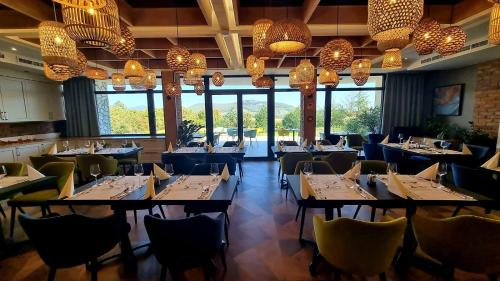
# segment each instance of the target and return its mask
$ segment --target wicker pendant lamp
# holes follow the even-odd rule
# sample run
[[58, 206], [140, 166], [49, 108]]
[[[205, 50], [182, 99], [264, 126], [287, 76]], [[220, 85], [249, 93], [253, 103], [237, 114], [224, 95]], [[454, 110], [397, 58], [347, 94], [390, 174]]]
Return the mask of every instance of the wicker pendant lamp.
[[303, 84], [312, 83], [316, 75], [315, 69], [309, 59], [302, 59], [300, 63], [296, 68], [298, 79], [299, 84]]
[[98, 80], [105, 80], [108, 78], [108, 74], [106, 70], [98, 67], [87, 66], [87, 67], [84, 73], [85, 76], [91, 79]]
[[256, 81], [260, 78], [264, 76], [261, 75], [252, 75], [251, 77], [252, 85], [255, 86], [256, 86]]
[[298, 76], [296, 68], [292, 68], [289, 73], [289, 84], [290, 88], [298, 88], [300, 85], [298, 78]]
[[389, 40], [409, 35], [414, 31], [423, 15], [424, 0], [368, 0], [368, 31], [372, 38], [377, 41], [382, 40]]
[[500, 0], [487, 0], [492, 3], [500, 4]]
[[353, 61], [350, 68], [351, 72], [351, 77], [357, 86], [361, 86], [365, 84], [370, 76], [371, 68], [371, 60], [367, 59], [358, 59]]
[[183, 77], [183, 81], [185, 85], [195, 85], [201, 81], [203, 80], [200, 76], [196, 75], [193, 70], [188, 70], [184, 75]]
[[87, 60], [85, 56], [82, 52], [77, 49], [77, 60], [76, 58], [77, 63], [75, 67], [70, 68], [70, 74], [72, 77], [76, 77], [82, 75], [84, 72], [87, 66]]
[[180, 95], [182, 91], [181, 86], [179, 82], [167, 82], [165, 86], [167, 95], [171, 97], [179, 96]]
[[306, 83], [308, 84], [301, 85], [300, 88], [300, 92], [305, 96], [309, 96], [313, 95], [316, 91], [316, 85], [313, 83]]
[[490, 44], [500, 45], [500, 0], [493, 6], [493, 7], [491, 12], [489, 25], [489, 29], [488, 40]]
[[385, 51], [382, 64], [382, 68], [391, 70], [398, 69], [402, 67], [402, 60], [401, 51], [398, 49], [391, 49], [393, 50], [389, 50]]
[[128, 60], [125, 65], [124, 68], [124, 74], [126, 78], [137, 77], [143, 77], [145, 74], [145, 72], [143, 67], [138, 61], [134, 60]]
[[204, 84], [201, 80], [200, 82], [194, 85], [194, 90], [196, 94], [200, 96], [201, 95], [203, 94], [205, 89]]
[[123, 25], [120, 26], [121, 34], [120, 38], [119, 43], [110, 47], [110, 51], [118, 57], [118, 58], [122, 59], [126, 59], [131, 58], [135, 50], [135, 40], [132, 34], [128, 28], [127, 26]]
[[259, 19], [254, 23], [252, 32], [253, 46], [253, 55], [259, 59], [266, 60], [270, 59], [273, 55], [273, 53], [266, 44], [266, 33], [273, 23], [273, 21], [269, 19]]
[[200, 53], [192, 53], [189, 60], [189, 65], [188, 69], [193, 71], [196, 75], [200, 76], [207, 72], [207, 64], [205, 55], [204, 55]]
[[295, 19], [284, 19], [275, 22], [269, 27], [266, 33], [266, 44], [273, 53], [282, 55], [287, 54], [296, 54], [305, 51], [310, 45], [312, 40], [310, 31], [307, 25], [302, 21]]
[[123, 73], [115, 72], [117, 73], [112, 73], [111, 78], [112, 82], [113, 90], [118, 91], [124, 91], [126, 88], [125, 79], [125, 75], [124, 77]]
[[265, 68], [264, 61], [255, 57], [254, 55], [249, 55], [246, 61], [246, 68], [249, 75], [253, 76], [255, 75], [262, 76]]
[[43, 21], [38, 25], [42, 60], [46, 63], [49, 68], [57, 74], [69, 74], [71, 68], [75, 68], [77, 65], [77, 54], [76, 43], [67, 34], [64, 29], [64, 24], [54, 21]]
[[271, 77], [267, 76], [264, 76], [257, 78], [255, 82], [255, 87], [260, 88], [270, 88], [274, 86], [274, 81]]
[[167, 53], [166, 60], [169, 67], [172, 71], [179, 73], [183, 73], [187, 71], [189, 67], [189, 63], [190, 55], [189, 51], [185, 48], [181, 46], [175, 46], [171, 48], [170, 48]]
[[439, 22], [432, 18], [423, 18], [419, 23], [413, 35], [413, 46], [415, 47], [417, 54], [422, 55], [427, 55], [432, 53], [436, 48], [440, 40], [441, 36], [441, 28]]
[[157, 85], [156, 82], [156, 74], [154, 70], [148, 69], [149, 70], [145, 70], [145, 74], [143, 80], [144, 78], [143, 84], [146, 89], [151, 90], [155, 89]]
[[100, 47], [105, 47], [107, 48], [118, 44], [120, 40], [120, 23], [118, 13], [118, 8], [114, 0], [106, 0], [106, 3], [104, 7], [97, 9], [90, 9], [86, 10], [70, 6], [63, 6], [62, 9], [63, 20], [65, 25], [65, 30], [72, 39], [78, 42]]
[[69, 6], [73, 7], [87, 10], [92, 9], [98, 9], [103, 8], [106, 4], [107, 0], [51, 0], [54, 2], [58, 3], [62, 5]]
[[145, 75], [144, 77], [130, 77], [129, 80], [130, 87], [135, 90], [144, 90], [146, 89], [144, 83], [145, 79]]
[[319, 78], [318, 80], [319, 84], [328, 86], [335, 87], [339, 84], [339, 78], [337, 72], [333, 71], [329, 71], [325, 69], [322, 69], [320, 72]]
[[70, 78], [71, 77], [70, 73], [64, 73], [58, 74], [51, 70], [45, 62], [43, 64], [43, 70], [46, 77], [51, 80], [61, 82], [66, 80]]
[[344, 39], [334, 39], [327, 43], [323, 48], [320, 53], [320, 63], [326, 70], [331, 71], [335, 71], [339, 72], [345, 69], [350, 66], [353, 60], [354, 50], [350, 42]]
[[212, 83], [217, 87], [219, 87], [223, 85], [224, 83], [224, 75], [220, 72], [214, 72], [212, 76]]
[[410, 41], [409, 36], [402, 36], [404, 37], [388, 40], [381, 40], [377, 42], [377, 47], [379, 51], [384, 52], [387, 50], [396, 49], [400, 49], [400, 50], [404, 48], [408, 45]]
[[446, 28], [442, 29], [441, 33], [441, 37], [439, 43], [436, 48], [436, 50], [440, 55], [445, 56], [451, 55], [456, 53], [460, 51], [460, 50], [465, 44], [467, 37], [467, 35], [461, 26], [451, 26]]

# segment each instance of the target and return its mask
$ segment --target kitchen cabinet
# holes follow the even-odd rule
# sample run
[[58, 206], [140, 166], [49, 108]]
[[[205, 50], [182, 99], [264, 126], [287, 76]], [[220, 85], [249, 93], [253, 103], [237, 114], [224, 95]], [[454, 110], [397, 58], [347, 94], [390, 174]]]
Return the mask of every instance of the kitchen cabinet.
[[14, 148], [8, 148], [4, 149], [0, 149], [0, 163], [3, 163], [16, 162], [16, 156], [14, 150]]
[[15, 148], [16, 158], [16, 162], [21, 162], [27, 164], [31, 164], [29, 156], [38, 156], [41, 154], [40, 151], [40, 144], [35, 144], [33, 145], [26, 145], [20, 146]]
[[3, 114], [0, 114], [0, 122], [15, 122], [26, 121], [28, 120], [27, 115], [26, 101], [23, 89], [23, 84], [22, 80], [13, 78], [4, 77], [0, 77], [0, 112]]

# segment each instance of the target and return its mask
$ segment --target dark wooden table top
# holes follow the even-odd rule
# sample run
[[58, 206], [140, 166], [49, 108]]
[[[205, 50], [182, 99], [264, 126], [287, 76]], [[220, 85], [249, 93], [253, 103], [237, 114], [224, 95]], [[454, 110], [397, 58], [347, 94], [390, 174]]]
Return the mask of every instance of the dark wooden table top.
[[32, 192], [52, 187], [57, 188], [57, 178], [52, 176], [48, 176], [35, 180], [31, 180], [0, 188], [0, 200], [8, 199], [21, 192]]

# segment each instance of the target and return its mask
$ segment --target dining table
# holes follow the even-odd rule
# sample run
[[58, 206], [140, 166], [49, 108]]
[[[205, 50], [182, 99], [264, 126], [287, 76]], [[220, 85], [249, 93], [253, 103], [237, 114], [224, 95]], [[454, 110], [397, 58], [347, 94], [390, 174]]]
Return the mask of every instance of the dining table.
[[401, 151], [403, 153], [416, 156], [423, 156], [437, 162], [465, 162], [469, 160], [472, 156], [472, 154], [465, 154], [460, 151], [450, 149], [446, 149], [431, 147], [427, 145], [415, 144], [410, 144], [409, 149], [404, 149], [403, 144], [395, 143], [386, 143], [388, 144], [379, 143], [380, 146]]
[[[106, 157], [110, 156], [116, 159], [125, 158], [130, 157], [138, 153], [143, 150], [143, 147], [125, 147], [113, 148], [104, 148], [95, 150], [94, 154], [99, 155], [106, 156]], [[81, 155], [90, 155], [89, 148], [76, 148], [70, 149], [64, 151], [60, 151], [53, 155], [60, 157], [75, 157]]]
[[278, 146], [272, 146], [271, 149], [274, 155], [278, 158], [282, 157], [287, 153], [305, 152], [309, 152], [314, 156], [320, 156], [327, 155], [333, 152], [344, 153], [354, 153], [358, 154], [358, 150], [349, 147], [332, 145], [322, 145], [318, 148], [317, 146], [310, 147], [298, 146], [282, 146], [281, 150], [278, 149]]

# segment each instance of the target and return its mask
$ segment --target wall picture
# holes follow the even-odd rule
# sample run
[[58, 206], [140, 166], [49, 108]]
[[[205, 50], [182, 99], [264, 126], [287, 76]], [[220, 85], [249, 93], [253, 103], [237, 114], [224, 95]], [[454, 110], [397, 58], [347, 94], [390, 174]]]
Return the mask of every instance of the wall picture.
[[463, 93], [465, 84], [455, 84], [457, 85], [452, 85], [434, 88], [433, 103], [433, 109], [434, 115], [443, 116], [461, 116], [462, 112]]

